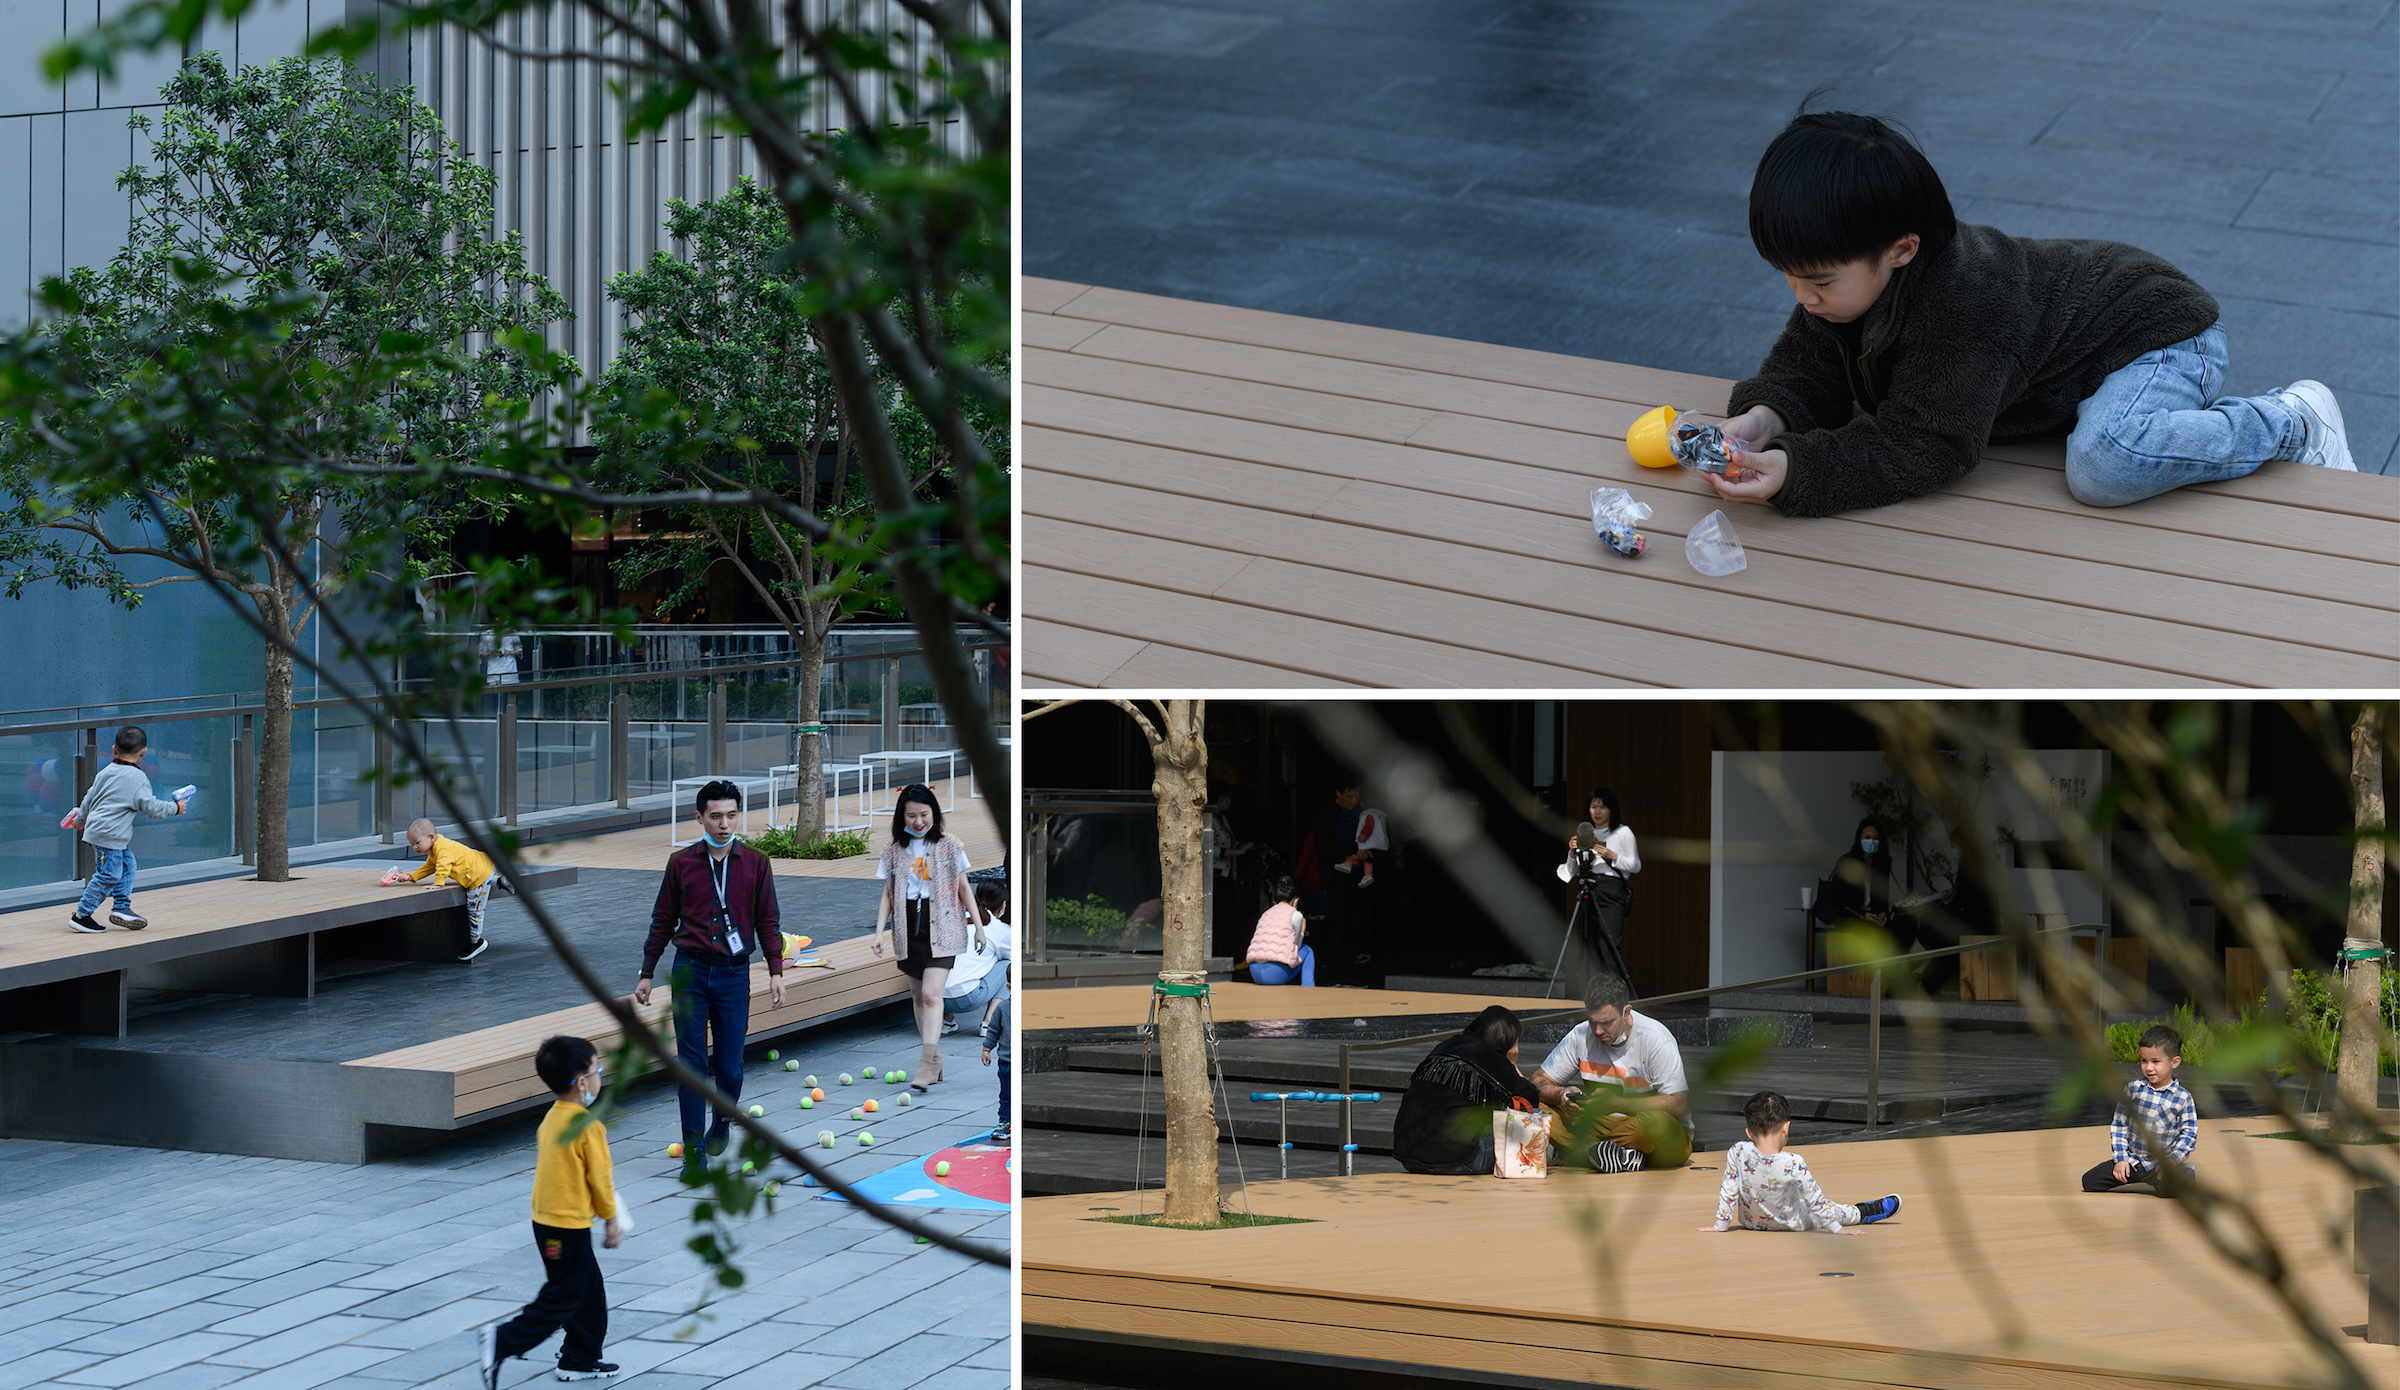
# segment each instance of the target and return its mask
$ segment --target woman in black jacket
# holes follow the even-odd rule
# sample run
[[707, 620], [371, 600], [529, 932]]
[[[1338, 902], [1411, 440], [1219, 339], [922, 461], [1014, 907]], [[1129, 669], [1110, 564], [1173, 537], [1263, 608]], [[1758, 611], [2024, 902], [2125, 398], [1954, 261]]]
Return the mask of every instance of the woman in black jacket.
[[1411, 1173], [1445, 1175], [1489, 1175], [1495, 1167], [1492, 1111], [1539, 1106], [1539, 1094], [1517, 1066], [1522, 1027], [1511, 1010], [1494, 1004], [1470, 1022], [1459, 1036], [1439, 1045], [1417, 1067], [1403, 1096], [1394, 1129], [1394, 1157]]

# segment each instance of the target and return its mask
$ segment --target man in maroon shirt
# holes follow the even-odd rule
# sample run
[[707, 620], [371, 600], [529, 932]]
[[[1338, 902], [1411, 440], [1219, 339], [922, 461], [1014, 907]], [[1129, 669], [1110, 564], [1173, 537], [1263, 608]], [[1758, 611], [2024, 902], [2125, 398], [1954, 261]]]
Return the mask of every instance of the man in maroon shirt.
[[[695, 815], [701, 838], [670, 857], [654, 909], [635, 999], [648, 1004], [658, 959], [671, 940], [677, 951], [672, 977], [676, 1043], [680, 1058], [690, 1069], [712, 1075], [718, 1088], [738, 1102], [742, 1087], [742, 1051], [748, 1028], [752, 953], [764, 949], [773, 1006], [781, 1007], [785, 996], [783, 942], [769, 859], [758, 851], [735, 841], [741, 807], [741, 791], [732, 783], [719, 780], [704, 785], [695, 796]], [[687, 1172], [703, 1167], [702, 1125], [708, 1119], [706, 1101], [688, 1086], [678, 1089]], [[720, 1115], [705, 1130], [705, 1155], [721, 1154], [728, 1142], [730, 1121]], [[713, 1066], [707, 1045], [709, 1032], [714, 1034]]]

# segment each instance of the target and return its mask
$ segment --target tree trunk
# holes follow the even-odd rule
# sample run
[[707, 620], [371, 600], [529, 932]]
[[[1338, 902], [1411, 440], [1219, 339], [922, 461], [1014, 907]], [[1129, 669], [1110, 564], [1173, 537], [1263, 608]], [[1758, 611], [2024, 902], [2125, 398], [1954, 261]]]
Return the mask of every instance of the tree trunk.
[[294, 661], [287, 652], [272, 642], [266, 645], [262, 709], [258, 737], [255, 836], [258, 881], [283, 882], [290, 880], [287, 832], [292, 754], [291, 741]]
[[[1205, 865], [1200, 857], [1207, 788], [1206, 749], [1202, 726], [1204, 701], [1167, 701], [1163, 743], [1155, 747], [1153, 792], [1157, 803], [1162, 884], [1163, 980], [1179, 984], [1204, 982], [1206, 929], [1202, 911]], [[1165, 1220], [1178, 1224], [1209, 1225], [1218, 1219], [1218, 1142], [1199, 998], [1164, 994], [1159, 999], [1161, 1066], [1166, 1113]]]
[[[2387, 822], [2383, 792], [2383, 742], [2380, 707], [2371, 702], [2363, 705], [2351, 732], [2353, 763], [2351, 782], [2355, 825], [2360, 835], [2354, 851], [2345, 951], [2370, 951], [2383, 945], [2382, 920], [2385, 862], [2383, 830]], [[2377, 956], [2353, 961], [2347, 975], [2337, 1072], [2340, 1101], [2335, 1125], [2344, 1139], [2365, 1139], [2373, 1133], [2380, 1068], [2383, 962]]]
[[[796, 841], [805, 846], [823, 834], [826, 824], [823, 768], [827, 741], [821, 733], [804, 732], [799, 739], [795, 826]], [[814, 613], [803, 612], [798, 718], [802, 725], [820, 723], [822, 715], [822, 682], [828, 625], [817, 621]]]

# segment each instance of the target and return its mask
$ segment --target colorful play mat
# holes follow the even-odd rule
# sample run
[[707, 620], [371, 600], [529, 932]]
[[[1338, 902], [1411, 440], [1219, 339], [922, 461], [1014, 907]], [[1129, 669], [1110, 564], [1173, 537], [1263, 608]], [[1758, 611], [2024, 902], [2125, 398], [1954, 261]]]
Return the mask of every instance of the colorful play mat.
[[[917, 1161], [905, 1162], [852, 1183], [853, 1189], [869, 1200], [882, 1204], [1003, 1212], [1009, 1208], [1014, 1176], [1008, 1166], [1014, 1148], [995, 1142], [988, 1133], [961, 1145], [948, 1147]], [[841, 1200], [838, 1193], [824, 1192], [820, 1200]], [[937, 1174], [937, 1165], [948, 1163], [948, 1174]]]

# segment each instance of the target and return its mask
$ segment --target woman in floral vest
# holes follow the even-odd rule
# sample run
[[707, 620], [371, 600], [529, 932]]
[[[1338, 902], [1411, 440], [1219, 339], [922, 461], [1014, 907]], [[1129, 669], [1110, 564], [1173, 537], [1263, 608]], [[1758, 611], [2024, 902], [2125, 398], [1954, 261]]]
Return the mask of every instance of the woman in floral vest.
[[886, 925], [892, 926], [896, 939], [890, 946], [914, 984], [912, 999], [923, 1048], [911, 1086], [922, 1092], [941, 1079], [942, 1059], [938, 1044], [943, 1015], [944, 988], [955, 956], [967, 950], [971, 929], [977, 950], [983, 949], [983, 931], [968, 879], [970, 864], [961, 840], [943, 833], [941, 811], [929, 787], [913, 783], [900, 793], [892, 822], [892, 840], [880, 857], [876, 876], [884, 882], [873, 946], [878, 957], [887, 954]]

